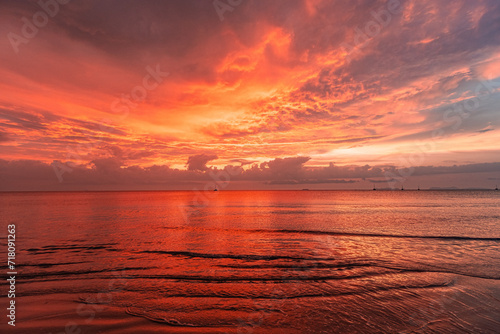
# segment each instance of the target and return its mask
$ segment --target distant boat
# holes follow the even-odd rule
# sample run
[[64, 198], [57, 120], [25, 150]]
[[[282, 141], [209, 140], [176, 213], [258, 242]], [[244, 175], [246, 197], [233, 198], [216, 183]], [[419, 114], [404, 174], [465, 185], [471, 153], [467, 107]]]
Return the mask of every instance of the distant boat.
[[498, 189], [498, 185], [496, 185], [495, 191], [496, 191], [500, 190]]
[[373, 190], [376, 191], [376, 188], [374, 184], [373, 186]]
[[217, 186], [216, 188], [215, 186], [214, 191], [218, 191]]
[[402, 192], [404, 189], [403, 185], [401, 188]]
[[417, 190], [420, 191], [420, 189], [419, 184]]
[[305, 188], [303, 189], [301, 190], [303, 191], [309, 191], [309, 189]]

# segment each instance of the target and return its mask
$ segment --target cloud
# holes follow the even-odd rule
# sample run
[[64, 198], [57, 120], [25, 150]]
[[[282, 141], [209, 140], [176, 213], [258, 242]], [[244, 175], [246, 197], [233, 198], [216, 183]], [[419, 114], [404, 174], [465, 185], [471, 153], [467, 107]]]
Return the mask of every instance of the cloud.
[[462, 165], [444, 166], [423, 166], [415, 167], [414, 174], [415, 176], [424, 175], [453, 174], [474, 173], [496, 172], [500, 172], [500, 165], [499, 161], [494, 163], [482, 163]]
[[188, 158], [187, 165], [187, 170], [192, 171], [204, 171], [208, 169], [206, 165], [208, 162], [214, 160], [218, 158], [217, 155], [200, 154], [198, 155], [192, 156]]
[[[207, 163], [211, 162], [220, 169], [225, 161], [246, 167], [239, 177], [257, 181], [346, 180], [355, 177], [380, 177], [383, 168], [374, 166], [379, 158], [391, 154], [398, 157], [412, 152], [406, 143], [431, 138], [433, 131], [447, 125], [443, 118], [448, 109], [474, 99], [477, 81], [494, 78], [498, 74], [500, 5], [497, 0], [457, 1], [401, 1], [401, 13], [392, 15], [387, 25], [381, 24], [380, 31], [354, 53], [346, 54], [345, 43], [355, 44], [356, 35], [375, 19], [372, 13], [387, 9], [386, 0], [335, 1], [305, 0], [245, 1], [220, 21], [211, 1], [90, 1], [70, 2], [32, 39], [15, 54], [7, 38], [1, 39], [0, 67], [2, 98], [0, 102], [0, 136], [3, 158], [9, 160], [72, 161], [96, 172], [108, 169], [134, 175], [155, 165], [183, 166], [189, 155], [187, 169], [195, 174], [208, 171]], [[493, 92], [457, 129], [447, 130], [448, 137], [441, 139], [449, 154], [457, 147], [486, 156], [499, 139], [498, 94]], [[22, 17], [31, 17], [40, 9], [36, 2], [6, 0], [0, 2], [1, 31], [21, 33]], [[131, 101], [134, 89], [141, 86], [148, 67], [157, 65], [172, 74], [141, 101]], [[347, 168], [331, 165], [314, 171], [304, 166], [326, 161], [359, 165]], [[340, 156], [335, 151], [365, 148], [363, 156]], [[119, 114], [112, 106], [117, 99], [126, 104], [128, 112]], [[453, 158], [464, 165], [468, 159], [465, 154]], [[113, 157], [121, 162], [120, 166], [107, 165]], [[444, 163], [437, 158], [423, 163], [438, 165]], [[273, 158], [311, 156], [310, 161], [303, 158]]]
[[267, 182], [267, 184], [274, 185], [292, 185], [297, 184], [295, 185], [304, 184], [332, 184], [330, 183], [339, 184], [346, 184], [355, 183], [359, 182], [359, 180], [355, 180], [331, 179], [329, 179], [324, 180], [275, 180]]
[[490, 131], [494, 131], [495, 129], [490, 127], [489, 128], [485, 128], [477, 131], [475, 132], [482, 133], [488, 132]]
[[242, 167], [243, 166], [250, 164], [256, 163], [259, 162], [255, 160], [239, 159], [231, 159], [230, 162], [233, 162], [240, 163]]
[[47, 129], [46, 125], [47, 121], [43, 115], [39, 115], [32, 113], [20, 111], [16, 111], [3, 109], [0, 109], [0, 120], [2, 120], [2, 126], [15, 129], [41, 130]]
[[[12, 161], [0, 160], [0, 191], [27, 190], [73, 190], [92, 189], [99, 190], [122, 189], [198, 189], [208, 184], [229, 182], [237, 189], [240, 182], [251, 182], [266, 190], [270, 186], [278, 186], [307, 184], [315, 186], [328, 185], [346, 185], [365, 184], [391, 182], [396, 181], [386, 175], [398, 175], [398, 166], [337, 166], [332, 163], [323, 167], [308, 167], [303, 164], [310, 159], [306, 157], [298, 157], [278, 158], [243, 168], [239, 166], [228, 165], [222, 168], [206, 168], [206, 163], [217, 158], [213, 155], [191, 156], [190, 169], [177, 169], [164, 165], [156, 165], [145, 167], [134, 165], [126, 165], [118, 156], [93, 160], [89, 165], [69, 165], [56, 161], [51, 164], [30, 160], [20, 160]], [[424, 181], [430, 177], [468, 174], [467, 179], [476, 179], [478, 183], [485, 180], [485, 174], [491, 180], [499, 179], [491, 176], [500, 173], [500, 162], [446, 166], [416, 166], [411, 177]], [[57, 171], [62, 177], [62, 182], [58, 182]], [[465, 178], [460, 175], [459, 180]]]
[[9, 136], [6, 133], [0, 132], [0, 142], [7, 142], [11, 140]]

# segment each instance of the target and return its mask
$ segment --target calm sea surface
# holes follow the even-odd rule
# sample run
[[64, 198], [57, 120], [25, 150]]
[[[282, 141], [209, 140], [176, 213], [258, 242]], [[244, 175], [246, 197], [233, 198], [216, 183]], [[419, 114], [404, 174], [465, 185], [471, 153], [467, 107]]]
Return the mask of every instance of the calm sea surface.
[[[500, 191], [238, 191], [200, 192], [174, 192], [112, 192], [0, 193], [2, 252], [6, 252], [7, 224], [16, 224], [16, 307], [16, 329], [7, 326], [4, 312], [0, 333], [350, 333], [500, 333]], [[9, 301], [2, 292], [2, 310]]]

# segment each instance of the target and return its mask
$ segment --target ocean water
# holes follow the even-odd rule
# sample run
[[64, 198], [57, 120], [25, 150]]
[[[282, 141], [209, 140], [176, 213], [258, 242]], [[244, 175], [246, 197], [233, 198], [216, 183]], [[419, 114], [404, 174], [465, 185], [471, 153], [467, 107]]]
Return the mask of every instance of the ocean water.
[[[6, 251], [7, 224], [16, 224], [16, 327], [7, 326], [4, 314], [0, 329], [2, 333], [342, 333], [500, 333], [500, 192], [490, 191], [229, 191], [209, 192], [171, 191], [167, 192], [108, 192], [0, 193], [2, 252]], [[2, 306], [8, 305], [8, 299], [2, 294]]]

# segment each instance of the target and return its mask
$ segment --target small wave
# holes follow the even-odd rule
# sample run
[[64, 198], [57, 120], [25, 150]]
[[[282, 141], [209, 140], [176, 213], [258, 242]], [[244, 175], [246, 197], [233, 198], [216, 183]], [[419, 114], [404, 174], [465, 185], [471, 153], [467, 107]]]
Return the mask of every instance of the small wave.
[[229, 259], [252, 260], [308, 260], [327, 261], [336, 260], [331, 258], [309, 258], [296, 256], [280, 255], [266, 255], [244, 254], [225, 254], [203, 253], [194, 252], [186, 251], [174, 251], [152, 250], [145, 250], [141, 251], [138, 251], [138, 253], [167, 254], [165, 255], [180, 256], [194, 258], [203, 258], [214, 259], [218, 258], [223, 259]]
[[[439, 294], [446, 290], [453, 285], [453, 281], [445, 281], [387, 285], [371, 287], [356, 285], [352, 286], [352, 289], [340, 291], [334, 287], [325, 291], [327, 287], [318, 288], [317, 291], [303, 291], [311, 289], [298, 287], [292, 290], [286, 289], [277, 295], [274, 290], [264, 295], [257, 293], [253, 295], [241, 295], [239, 290], [234, 291], [238, 296], [230, 296], [240, 300], [225, 300], [229, 297], [224, 295], [202, 294], [195, 296], [187, 294], [179, 295], [184, 300], [168, 300], [172, 295], [163, 296], [160, 292], [160, 297], [154, 306], [141, 300], [126, 310], [128, 314], [144, 318], [168, 326], [172, 325], [169, 320], [176, 320], [175, 325], [184, 324], [188, 327], [194, 326], [201, 327], [222, 327], [227, 325], [234, 326], [242, 315], [251, 313], [252, 309], [248, 310], [248, 307], [258, 310], [260, 315], [266, 317], [265, 328], [275, 327], [280, 328], [279, 332], [288, 332], [280, 318], [292, 316], [297, 317], [296, 313], [290, 313], [290, 310], [300, 307], [298, 316], [309, 316], [307, 308], [311, 305], [323, 305], [325, 312], [321, 314], [327, 316], [330, 310], [337, 310], [336, 305], [338, 305], [338, 311], [343, 312], [343, 307], [347, 306], [345, 314], [349, 316], [349, 305], [346, 301], [351, 300], [350, 295], [356, 299], [355, 308], [359, 300], [360, 307], [367, 306], [367, 313], [374, 309], [376, 313], [380, 309], [364, 301], [380, 301], [380, 298], [392, 297], [387, 299], [397, 307], [405, 304], [397, 304], [412, 297], [423, 295], [427, 292]], [[359, 309], [354, 309], [352, 314], [359, 314]], [[234, 312], [226, 305], [234, 305]], [[312, 331], [303, 329], [303, 333]], [[290, 286], [284, 284], [283, 288]], [[329, 305], [335, 307], [330, 309]], [[346, 300], [345, 296], [349, 296]]]
[[[123, 267], [121, 268], [108, 268], [96, 270], [86, 270], [64, 271], [56, 271], [52, 272], [48, 271], [36, 273], [23, 273], [23, 277], [28, 279], [41, 277], [62, 276], [67, 276], [82, 275], [100, 273], [109, 273], [119, 271], [119, 272], [124, 271], [129, 271], [146, 270], [152, 268], [132, 267]], [[49, 280], [51, 279], [47, 279], [47, 281]]]
[[164, 226], [165, 229], [181, 229], [192, 230], [215, 231], [231, 232], [250, 233], [267, 233], [300, 234], [321, 235], [342, 236], [365, 237], [392, 238], [424, 239], [460, 240], [467, 241], [500, 241], [500, 237], [479, 237], [457, 236], [418, 235], [391, 234], [375, 233], [361, 233], [353, 232], [331, 231], [308, 230], [286, 229], [231, 229], [209, 228], [179, 227]]
[[[297, 270], [306, 269], [335, 269], [348, 270], [360, 267], [376, 267], [377, 265], [373, 263], [338, 263], [334, 264], [324, 263], [302, 263], [300, 264], [255, 264], [257, 265], [249, 264], [222, 264], [215, 266], [223, 268], [246, 269], [299, 269]], [[316, 259], [307, 259], [310, 260], [318, 260]]]
[[249, 231], [259, 233], [284, 233], [307, 234], [329, 235], [336, 236], [343, 236], [366, 237], [393, 238], [423, 239], [434, 239], [451, 240], [492, 241], [500, 241], [500, 238], [492, 237], [477, 237], [455, 236], [435, 236], [419, 235], [421, 236], [413, 235], [385, 234], [373, 233], [357, 233], [343, 232], [327, 231], [305, 230], [298, 230], [280, 229], [274, 230], [260, 229], [256, 229], [252, 230], [246, 230]]
[[81, 261], [79, 262], [69, 262], [49, 263], [31, 263], [21, 264], [17, 264], [16, 267], [30, 267], [45, 268], [49, 268], [54, 266], [69, 265], [77, 264], [92, 263], [91, 261]]
[[455, 285], [451, 282], [445, 282], [443, 283], [437, 283], [421, 285], [408, 285], [386, 286], [373, 287], [355, 291], [350, 291], [328, 292], [322, 291], [314, 293], [301, 293], [285, 295], [282, 294], [278, 295], [234, 295], [218, 293], [194, 294], [172, 294], [161, 296], [165, 298], [197, 298], [204, 299], [208, 298], [225, 299], [251, 299], [274, 300], [289, 299], [312, 298], [337, 297], [351, 295], [361, 295], [369, 293], [374, 293], [386, 291], [401, 291], [410, 290], [427, 289], [449, 287]]
[[127, 307], [126, 312], [128, 314], [134, 316], [143, 318], [153, 322], [160, 323], [166, 325], [178, 327], [192, 327], [190, 328], [197, 327], [228, 327], [233, 325], [224, 325], [226, 326], [220, 324], [216, 325], [204, 324], [206, 325], [199, 325], [180, 321], [176, 319], [169, 319], [160, 317], [156, 317], [151, 314], [140, 312], [145, 310], [136, 311], [132, 311], [131, 307]]
[[51, 245], [45, 246], [38, 248], [30, 248], [25, 251], [40, 254], [54, 253], [60, 251], [70, 251], [93, 250], [98, 250], [109, 249], [113, 246], [118, 244], [115, 243], [111, 243], [107, 244], [103, 244], [84, 246], [76, 244], [64, 245]]
[[254, 275], [224, 276], [204, 276], [200, 275], [164, 274], [138, 275], [131, 275], [131, 278], [136, 279], [154, 279], [169, 280], [184, 281], [213, 282], [217, 283], [236, 282], [316, 282], [332, 280], [339, 280], [356, 279], [380, 276], [398, 273], [412, 272], [414, 271], [398, 270], [394, 270], [390, 269], [386, 270], [379, 270], [382, 268], [377, 268], [371, 272], [354, 273], [341, 275], [337, 274], [330, 274], [326, 273], [322, 275], [317, 273], [316, 274], [294, 275], [288, 275], [258, 276]]

